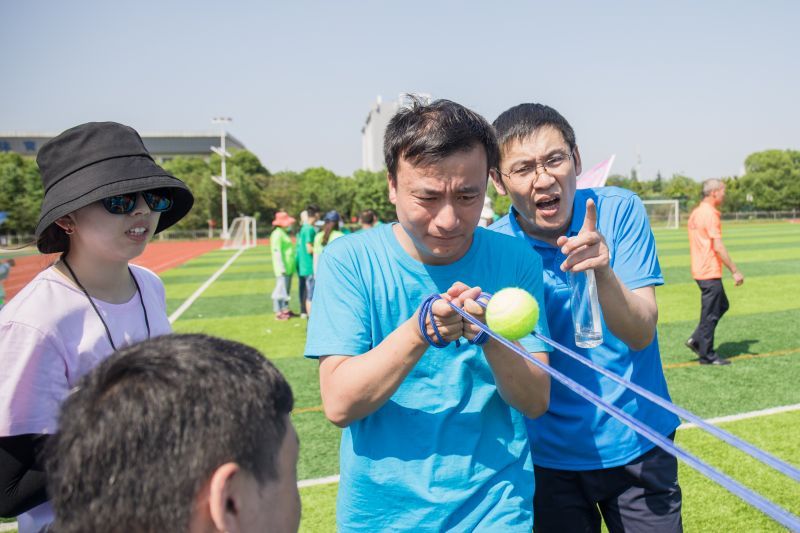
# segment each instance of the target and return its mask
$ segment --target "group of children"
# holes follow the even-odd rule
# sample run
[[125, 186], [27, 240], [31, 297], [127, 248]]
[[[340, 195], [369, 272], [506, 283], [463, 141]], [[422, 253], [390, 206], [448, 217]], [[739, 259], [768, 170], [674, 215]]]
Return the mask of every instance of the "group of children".
[[[273, 271], [277, 283], [271, 295], [275, 320], [284, 321], [297, 316], [289, 307], [293, 274], [297, 273], [299, 284], [300, 318], [308, 318], [311, 311], [315, 282], [315, 273], [323, 249], [330, 243], [350, 232], [342, 223], [342, 219], [337, 210], [328, 211], [323, 216], [318, 206], [310, 203], [301, 214], [301, 225], [296, 237], [296, 244], [292, 243], [291, 233], [297, 220], [284, 211], [278, 211], [272, 222], [273, 230], [270, 235]], [[359, 219], [362, 231], [381, 224], [374, 210], [368, 209], [362, 212]]]
[[[599, 531], [603, 520], [610, 531], [681, 531], [681, 496], [675, 459], [549, 377], [545, 372], [488, 337], [451, 307], [457, 306], [483, 321], [485, 295], [513, 285], [533, 293], [543, 311], [535, 330], [669, 400], [658, 349], [654, 287], [663, 283], [653, 238], [642, 203], [635, 194], [616, 188], [575, 190], [582, 159], [571, 126], [556, 110], [540, 104], [522, 104], [506, 111], [492, 124], [458, 103], [442, 100], [430, 103], [415, 100], [390, 120], [385, 137], [388, 192], [399, 220], [341, 238], [338, 212], [325, 213], [321, 231], [314, 230], [319, 211], [311, 205], [295, 246], [288, 234], [296, 219], [278, 211], [270, 240], [277, 287], [272, 296], [277, 320], [287, 320], [292, 274], [299, 273], [303, 292], [301, 311], [311, 313], [305, 355], [318, 361], [325, 417], [342, 429], [337, 519], [339, 531], [422, 530], [497, 531]], [[0, 312], [0, 479], [3, 515], [19, 515], [20, 532], [37, 532], [51, 522], [42, 452], [58, 431], [60, 407], [79, 383], [99, 397], [121, 393], [125, 379], [147, 374], [158, 365], [102, 363], [118, 350], [170, 332], [163, 285], [153, 272], [130, 264], [155, 234], [178, 222], [193, 205], [191, 191], [152, 160], [137, 133], [129, 127], [109, 122], [78, 125], [46, 143], [37, 155], [45, 192], [36, 237], [40, 252], [61, 254]], [[221, 457], [211, 478], [198, 477], [212, 530], [262, 528], [296, 500], [296, 486], [261, 492], [257, 464], [254, 483]], [[679, 420], [563, 356], [530, 334], [517, 344], [666, 436], [673, 436]], [[603, 316], [603, 346], [585, 350], [574, 345], [567, 272], [594, 269]], [[489, 182], [513, 203], [510, 212], [488, 228], [478, 227]], [[132, 416], [156, 397], [147, 380], [133, 380], [124, 414], [152, 424], [157, 420]], [[86, 460], [72, 475], [99, 471], [95, 484], [112, 483], [98, 452], [84, 449]], [[187, 455], [175, 442], [139, 442], [138, 433], [127, 431], [132, 446]], [[285, 418], [292, 400], [284, 394], [281, 408], [265, 404], [264, 409]], [[296, 530], [298, 509], [287, 514], [281, 530]], [[243, 518], [240, 504], [255, 511], [233, 529], [226, 520]], [[296, 437], [284, 463], [290, 473], [296, 460]], [[294, 433], [281, 424], [271, 433], [291, 441]], [[166, 464], [149, 475], [184, 475]], [[235, 408], [222, 418], [251, 420]], [[90, 486], [67, 482], [70, 491], [95, 490]], [[218, 443], [201, 441], [191, 446], [216, 450]], [[111, 438], [91, 442], [107, 452]], [[70, 423], [73, 444], [81, 445], [81, 438]], [[173, 371], [154, 381], [169, 384]], [[203, 424], [216, 425], [216, 418], [199, 417]], [[102, 401], [91, 411], [104, 417]], [[68, 410], [80, 419], [86, 410]], [[213, 357], [199, 349], [196, 358]]]

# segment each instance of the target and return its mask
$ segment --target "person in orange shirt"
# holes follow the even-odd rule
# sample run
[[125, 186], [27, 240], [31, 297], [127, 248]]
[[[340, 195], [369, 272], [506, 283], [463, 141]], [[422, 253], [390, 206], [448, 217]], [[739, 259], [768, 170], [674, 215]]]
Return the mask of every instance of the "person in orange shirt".
[[723, 204], [725, 196], [725, 185], [720, 179], [709, 179], [703, 182], [703, 200], [692, 212], [688, 221], [691, 261], [691, 272], [701, 291], [701, 316], [697, 327], [685, 344], [690, 349], [698, 355], [700, 364], [727, 365], [731, 362], [722, 358], [714, 351], [714, 336], [716, 325], [730, 306], [721, 280], [723, 263], [731, 272], [736, 286], [740, 286], [744, 281], [744, 277], [735, 265], [722, 241], [720, 212], [717, 208]]

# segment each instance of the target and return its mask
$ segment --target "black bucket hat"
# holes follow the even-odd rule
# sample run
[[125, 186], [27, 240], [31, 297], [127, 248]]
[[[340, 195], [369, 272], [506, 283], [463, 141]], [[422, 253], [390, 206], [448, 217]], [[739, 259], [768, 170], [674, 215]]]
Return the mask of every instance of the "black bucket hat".
[[155, 234], [173, 225], [186, 215], [192, 207], [194, 199], [190, 190], [182, 181], [171, 175], [153, 161], [138, 133], [133, 128], [114, 122], [91, 122], [68, 129], [42, 146], [37, 156], [37, 160], [45, 192], [39, 220], [35, 233], [37, 239], [52, 224], [61, 217], [101, 199], [116, 195], [160, 188], [170, 188], [173, 196], [173, 205], [171, 209], [161, 214]]

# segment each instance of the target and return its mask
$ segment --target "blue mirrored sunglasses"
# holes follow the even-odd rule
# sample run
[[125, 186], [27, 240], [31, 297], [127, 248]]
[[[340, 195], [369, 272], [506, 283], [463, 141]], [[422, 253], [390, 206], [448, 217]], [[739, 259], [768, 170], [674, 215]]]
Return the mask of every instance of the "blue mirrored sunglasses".
[[138, 195], [141, 194], [149, 208], [155, 212], [164, 212], [169, 210], [173, 204], [172, 192], [168, 189], [154, 189], [146, 191], [127, 193], [113, 196], [102, 199], [101, 201], [106, 210], [112, 214], [126, 214], [132, 212], [135, 207]]

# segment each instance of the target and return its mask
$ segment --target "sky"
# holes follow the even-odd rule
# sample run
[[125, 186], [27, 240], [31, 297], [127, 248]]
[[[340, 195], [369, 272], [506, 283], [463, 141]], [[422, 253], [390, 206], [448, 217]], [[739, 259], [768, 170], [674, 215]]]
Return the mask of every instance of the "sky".
[[273, 172], [323, 166], [347, 176], [361, 165], [361, 128], [378, 94], [388, 101], [405, 92], [422, 92], [460, 102], [492, 121], [505, 109], [522, 102], [542, 102], [560, 111], [574, 126], [585, 169], [616, 153], [613, 173], [627, 174], [638, 165], [643, 179], [680, 173], [698, 180], [742, 174], [745, 157], [764, 149], [800, 149], [800, 31], [800, 3], [789, 1], [730, 2], [722, 1], [449, 1], [324, 1], [86, 0], [0, 0], [0, 132], [58, 132], [86, 121], [111, 120], [129, 124], [142, 133], [218, 131], [211, 117], [231, 116], [229, 130]]

